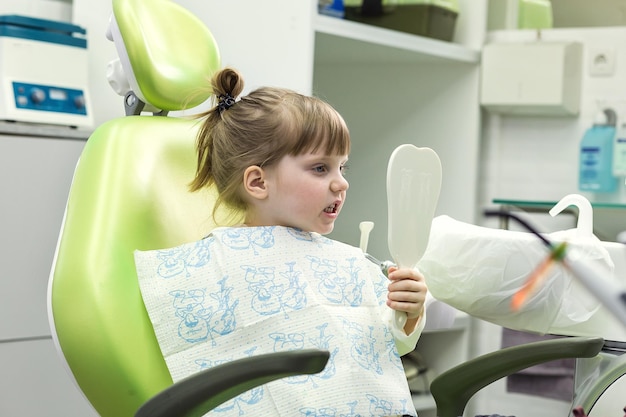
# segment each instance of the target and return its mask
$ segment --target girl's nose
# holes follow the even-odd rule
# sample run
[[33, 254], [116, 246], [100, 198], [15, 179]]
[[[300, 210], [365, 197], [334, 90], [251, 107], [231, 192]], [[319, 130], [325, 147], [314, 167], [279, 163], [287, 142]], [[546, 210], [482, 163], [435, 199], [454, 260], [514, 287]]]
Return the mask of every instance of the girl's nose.
[[345, 191], [349, 188], [349, 184], [346, 178], [341, 174], [331, 182], [331, 190], [334, 192], [338, 192]]

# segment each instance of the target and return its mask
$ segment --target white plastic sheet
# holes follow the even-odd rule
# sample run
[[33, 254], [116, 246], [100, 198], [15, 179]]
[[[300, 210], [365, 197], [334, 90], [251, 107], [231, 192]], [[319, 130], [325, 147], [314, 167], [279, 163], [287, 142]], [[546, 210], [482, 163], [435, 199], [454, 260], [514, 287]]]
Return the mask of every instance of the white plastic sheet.
[[[509, 328], [545, 334], [556, 328], [567, 328], [585, 322], [600, 309], [600, 302], [579, 285], [573, 285], [576, 278], [558, 263], [551, 268], [543, 283], [531, 297], [520, 311], [513, 311], [510, 306], [511, 298], [523, 285], [529, 275], [547, 256], [549, 251], [535, 234], [482, 227], [458, 221], [447, 216], [438, 216], [433, 221], [428, 249], [418, 266], [425, 276], [430, 291], [435, 298], [475, 317]], [[577, 256], [612, 274], [614, 265], [608, 252], [594, 236], [581, 237], [576, 229], [544, 235], [553, 242], [568, 241], [568, 256]]]

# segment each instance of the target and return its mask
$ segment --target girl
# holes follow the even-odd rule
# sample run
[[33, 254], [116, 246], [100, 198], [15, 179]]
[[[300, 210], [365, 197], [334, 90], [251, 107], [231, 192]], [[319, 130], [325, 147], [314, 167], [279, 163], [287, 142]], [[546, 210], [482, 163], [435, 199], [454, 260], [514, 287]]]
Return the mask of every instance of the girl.
[[[422, 275], [415, 270], [391, 268], [387, 278], [359, 249], [324, 237], [331, 232], [344, 203], [349, 185], [344, 176], [350, 148], [350, 136], [344, 120], [330, 105], [318, 99], [280, 88], [260, 88], [238, 99], [243, 89], [243, 79], [235, 69], [225, 68], [211, 79], [216, 105], [201, 115], [202, 124], [197, 141], [197, 173], [190, 186], [193, 191], [214, 185], [220, 193], [213, 212], [221, 205], [244, 212], [244, 224], [232, 227], [218, 227], [202, 242], [203, 248], [195, 258], [197, 268], [189, 263], [178, 285], [167, 275], [167, 291], [180, 297], [177, 313], [186, 319], [168, 331], [181, 339], [181, 346], [164, 353], [174, 380], [187, 376], [190, 370], [179, 371], [176, 364], [195, 362], [206, 357], [224, 361], [248, 355], [304, 348], [321, 348], [331, 352], [331, 358], [321, 374], [279, 380], [242, 395], [211, 412], [215, 416], [367, 416], [416, 415], [399, 355], [412, 351], [425, 324], [424, 305], [427, 289]], [[404, 328], [398, 328], [396, 315], [406, 316]], [[187, 324], [189, 311], [193, 311], [193, 333]], [[168, 332], [154, 326], [160, 341]], [[194, 308], [183, 302], [192, 292]], [[200, 286], [190, 286], [195, 279]]]

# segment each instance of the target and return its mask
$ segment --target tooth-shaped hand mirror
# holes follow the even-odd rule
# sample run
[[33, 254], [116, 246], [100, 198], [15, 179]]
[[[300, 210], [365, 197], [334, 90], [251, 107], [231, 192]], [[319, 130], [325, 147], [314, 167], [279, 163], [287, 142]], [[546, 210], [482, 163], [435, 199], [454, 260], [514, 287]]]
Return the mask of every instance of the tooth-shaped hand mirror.
[[[394, 150], [389, 160], [387, 172], [388, 230], [388, 247], [392, 258], [397, 265], [402, 268], [415, 268], [427, 248], [432, 221], [440, 193], [442, 173], [441, 163], [437, 154], [431, 148], [421, 148], [405, 143]], [[400, 321], [406, 321], [406, 315], [397, 314], [400, 325], [405, 326]]]

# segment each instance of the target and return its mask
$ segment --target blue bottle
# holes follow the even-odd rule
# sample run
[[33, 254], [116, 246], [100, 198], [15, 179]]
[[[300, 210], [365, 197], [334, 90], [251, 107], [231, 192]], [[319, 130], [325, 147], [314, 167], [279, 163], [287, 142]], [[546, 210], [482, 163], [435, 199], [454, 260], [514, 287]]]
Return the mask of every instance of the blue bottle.
[[605, 110], [603, 119], [598, 121], [590, 128], [586, 132], [580, 144], [579, 179], [579, 190], [584, 191], [605, 193], [615, 191], [617, 184], [617, 178], [613, 176], [613, 145], [616, 133], [615, 120], [615, 113], [611, 110]]
[[344, 10], [344, 5], [343, 0], [319, 0], [318, 3], [318, 13], [338, 18], [344, 18], [345, 11]]

